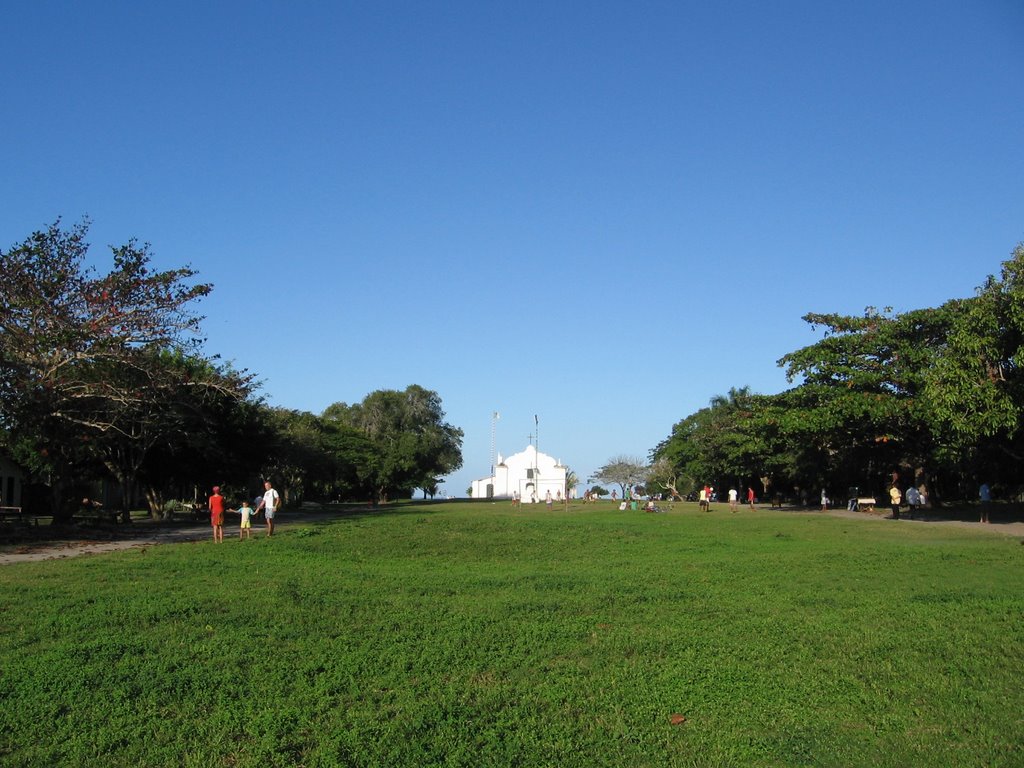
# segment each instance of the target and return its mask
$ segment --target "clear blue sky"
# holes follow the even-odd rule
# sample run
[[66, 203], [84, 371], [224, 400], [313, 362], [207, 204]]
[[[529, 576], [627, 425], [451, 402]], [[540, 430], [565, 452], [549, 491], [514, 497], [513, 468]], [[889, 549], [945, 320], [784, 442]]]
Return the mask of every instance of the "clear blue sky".
[[465, 430], [464, 466], [443, 488], [456, 496], [490, 470], [490, 413], [498, 410], [497, 451], [522, 451], [539, 416], [541, 450], [560, 458], [584, 478], [615, 454], [645, 456], [676, 423], [734, 385], [772, 394], [787, 386], [776, 359], [819, 338], [799, 318], [808, 311], [862, 312], [867, 305], [908, 310], [971, 294], [1024, 236], [1024, 4], [1016, 0], [625, 2], [65, 2], [8, 0], [0, 4], [5, 56], [0, 75], [0, 242], [6, 248], [62, 216], [67, 224], [91, 217], [94, 257], [108, 267], [106, 247], [135, 237], [152, 244], [158, 266], [192, 265], [216, 290], [202, 305], [208, 350], [259, 374], [269, 403], [318, 413], [335, 401], [356, 402], [373, 390], [419, 384], [441, 394], [449, 421]]

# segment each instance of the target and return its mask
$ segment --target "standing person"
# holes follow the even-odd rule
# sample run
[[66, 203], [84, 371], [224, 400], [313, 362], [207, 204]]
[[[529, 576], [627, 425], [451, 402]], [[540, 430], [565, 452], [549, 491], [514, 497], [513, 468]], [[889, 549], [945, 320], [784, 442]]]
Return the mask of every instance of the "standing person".
[[909, 511], [909, 515], [913, 520], [914, 513], [920, 504], [920, 493], [912, 484], [907, 490], [905, 496]]
[[986, 483], [982, 483], [979, 490], [979, 498], [981, 510], [980, 521], [982, 523], [989, 523], [989, 508], [991, 500], [991, 493], [989, 485]]
[[755, 493], [752, 486], [748, 486], [747, 497], [748, 504], [750, 509], [753, 510], [755, 509]]
[[218, 543], [223, 542], [224, 500], [220, 493], [219, 485], [212, 488], [213, 493], [208, 499], [208, 507], [211, 517], [211, 524], [213, 532], [213, 540]]
[[245, 539], [251, 539], [251, 517], [254, 510], [250, 505], [248, 500], [243, 500], [240, 509], [238, 510], [241, 516], [240, 527], [240, 532], [239, 536], [240, 540]]
[[728, 492], [728, 497], [731, 510], [733, 513], [737, 513], [738, 501], [738, 491], [734, 488], [730, 488]]
[[707, 512], [709, 507], [708, 500], [707, 489], [706, 485], [700, 489], [698, 498], [699, 504], [699, 509], [702, 511]]
[[274, 517], [280, 505], [280, 497], [278, 493], [272, 486], [270, 481], [264, 482], [265, 491], [256, 512], [263, 510], [267, 526], [267, 537], [272, 536], [274, 531]]
[[902, 496], [899, 488], [897, 484], [893, 483], [889, 490], [890, 499], [892, 511], [892, 519], [898, 520], [900, 515], [900, 507]]
[[545, 502], [548, 510], [551, 511], [553, 502], [552, 496], [550, 490], [547, 490], [545, 498]]
[[829, 502], [826, 489], [824, 487], [821, 492], [821, 496], [820, 500], [821, 504], [821, 511], [827, 511]]

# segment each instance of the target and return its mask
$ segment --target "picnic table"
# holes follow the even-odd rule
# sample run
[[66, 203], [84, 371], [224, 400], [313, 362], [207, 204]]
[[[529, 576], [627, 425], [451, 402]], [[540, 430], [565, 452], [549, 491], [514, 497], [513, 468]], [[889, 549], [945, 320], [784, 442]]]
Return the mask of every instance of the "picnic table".
[[202, 520], [206, 515], [206, 507], [196, 502], [183, 502], [175, 508], [171, 508], [167, 513], [170, 520], [179, 517], [191, 520]]
[[48, 515], [41, 516], [29, 513], [25, 511], [21, 507], [7, 506], [0, 506], [0, 523], [16, 522], [37, 525], [41, 517], [51, 517]]
[[83, 499], [82, 503], [72, 516], [72, 520], [105, 521], [112, 523], [117, 523], [120, 515], [118, 511], [104, 508], [99, 502]]

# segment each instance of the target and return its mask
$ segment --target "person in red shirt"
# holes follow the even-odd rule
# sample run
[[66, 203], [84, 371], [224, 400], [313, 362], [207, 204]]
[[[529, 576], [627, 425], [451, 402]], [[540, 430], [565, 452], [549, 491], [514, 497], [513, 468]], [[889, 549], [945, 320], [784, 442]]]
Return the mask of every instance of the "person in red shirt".
[[213, 540], [216, 542], [223, 542], [224, 504], [223, 496], [221, 496], [219, 486], [213, 486], [213, 493], [208, 500], [208, 506], [211, 516], [211, 524], [213, 531]]

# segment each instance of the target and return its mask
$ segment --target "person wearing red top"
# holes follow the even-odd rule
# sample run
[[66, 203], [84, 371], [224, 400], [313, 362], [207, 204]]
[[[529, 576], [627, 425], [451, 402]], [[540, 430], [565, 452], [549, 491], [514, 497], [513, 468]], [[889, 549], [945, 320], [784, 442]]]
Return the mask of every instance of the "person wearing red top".
[[223, 542], [224, 504], [223, 496], [220, 495], [220, 489], [218, 485], [212, 488], [213, 493], [208, 500], [208, 505], [211, 515], [211, 523], [213, 530], [213, 538], [215, 542]]

